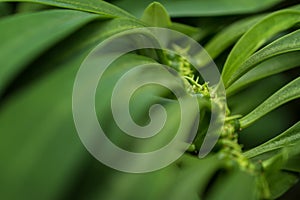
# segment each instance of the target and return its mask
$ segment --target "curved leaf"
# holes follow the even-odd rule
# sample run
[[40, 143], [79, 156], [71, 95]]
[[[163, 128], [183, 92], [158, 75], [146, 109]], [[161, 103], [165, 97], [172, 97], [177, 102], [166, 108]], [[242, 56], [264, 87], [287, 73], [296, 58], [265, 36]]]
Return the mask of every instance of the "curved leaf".
[[[68, 190], [71, 185], [74, 178], [82, 168], [88, 156], [76, 133], [72, 115], [72, 99], [73, 83], [79, 66], [91, 49], [112, 34], [133, 28], [138, 26], [137, 24], [128, 19], [117, 18], [109, 21], [99, 22], [86, 26], [85, 29], [80, 30], [57, 46], [50, 52], [34, 63], [32, 67], [37, 68], [44, 65], [57, 69], [48, 73], [44, 78], [33, 81], [22, 90], [8, 97], [1, 107], [0, 114], [0, 157], [4, 159], [5, 163], [0, 166], [1, 186], [3, 190], [1, 194], [3, 199], [20, 199], [24, 197], [31, 199], [57, 199], [62, 198], [61, 193]], [[136, 56], [133, 60], [137, 65], [144, 61]]]
[[252, 158], [261, 154], [278, 149], [280, 149], [287, 146], [295, 144], [296, 142], [300, 140], [300, 122], [297, 122], [297, 123], [279, 135], [263, 144], [256, 147], [244, 153], [244, 155], [248, 157], [248, 158]]
[[[232, 24], [226, 28], [222, 30], [207, 43], [204, 47], [206, 51], [210, 56], [210, 57], [214, 59], [226, 49], [232, 45], [237, 40], [250, 28], [260, 20], [264, 17], [261, 15], [257, 16], [240, 20]], [[210, 62], [206, 54], [204, 55], [200, 52], [197, 59], [199, 63], [199, 65], [204, 66]]]
[[222, 74], [222, 76], [225, 86], [228, 87], [233, 83], [231, 76], [234, 74], [247, 58], [263, 45], [267, 41], [280, 32], [289, 28], [293, 26], [300, 21], [300, 11], [294, 10], [283, 10], [269, 15], [255, 25], [248, 31], [241, 38], [234, 47], [226, 61]]
[[244, 128], [248, 126], [269, 112], [273, 110], [283, 104], [294, 99], [296, 99], [300, 97], [300, 76], [282, 88], [266, 100], [255, 109], [247, 115], [244, 117], [240, 119], [240, 124], [242, 128]]
[[44, 10], [51, 8], [52, 7], [42, 4], [31, 3], [25, 2], [20, 2], [22, 3], [18, 3], [16, 7], [16, 11], [18, 14], [23, 13], [36, 12]]
[[300, 66], [300, 51], [295, 51], [297, 52], [291, 52], [280, 55], [275, 56], [259, 64], [254, 68], [240, 78], [228, 88], [226, 90], [226, 95], [229, 96], [246, 87], [252, 83], [259, 80], [272, 75]]
[[5, 18], [6, 19], [0, 21], [0, 39], [1, 43], [0, 50], [1, 54], [0, 55], [0, 94], [8, 82], [17, 74], [30, 62], [55, 43], [85, 24], [94, 19], [104, 17], [78, 11], [66, 10], [52, 10], [41, 12], [17, 15]]
[[267, 59], [276, 55], [277, 55], [289, 52], [300, 50], [300, 30], [297, 30], [278, 39], [271, 43], [254, 54], [248, 59], [238, 68], [232, 73], [230, 79], [228, 80], [228, 84], [232, 84], [233, 83], [239, 78], [258, 64]]
[[[282, 1], [283, 0], [253, 0], [249, 1], [245, 0], [215, 0], [211, 1], [187, 0], [178, 0], [174, 1], [164, 0], [156, 0], [160, 3], [166, 8], [169, 13], [171, 17], [185, 17], [208, 16], [216, 16], [227, 15], [240, 14], [251, 13], [269, 8], [274, 5]], [[153, 1], [151, 0], [136, 1], [132, 5], [130, 0], [120, 0], [116, 1], [116, 5], [134, 14], [135, 16], [140, 17], [145, 7]]]
[[132, 18], [134, 17], [125, 11], [113, 5], [101, 0], [87, 0], [89, 1], [83, 0], [71, 0], [73, 1], [67, 0], [0, 0], [0, 2], [24, 2], [39, 3], [41, 4], [53, 6], [71, 9], [95, 13], [108, 16], [109, 17], [128, 17]]

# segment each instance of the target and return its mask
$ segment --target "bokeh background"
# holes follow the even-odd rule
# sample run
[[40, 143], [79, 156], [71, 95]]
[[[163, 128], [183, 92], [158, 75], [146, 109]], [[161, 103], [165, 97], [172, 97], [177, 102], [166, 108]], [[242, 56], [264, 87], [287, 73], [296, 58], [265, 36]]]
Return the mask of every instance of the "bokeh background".
[[[106, 200], [141, 199], [197, 199], [199, 195], [205, 199], [223, 199], [231, 196], [233, 200], [249, 193], [255, 195], [250, 186], [242, 187], [243, 184], [251, 183], [245, 175], [231, 173], [223, 169], [211, 171], [219, 165], [212, 157], [201, 161], [194, 157], [184, 156], [175, 163], [162, 170], [145, 174], [130, 174], [117, 171], [102, 164], [91, 155], [82, 144], [75, 129], [72, 114], [72, 90], [75, 77], [80, 64], [91, 49], [106, 37], [105, 33], [113, 32], [122, 22], [108, 20], [104, 17], [87, 16], [82, 12], [65, 14], [58, 13], [68, 9], [63, 7], [56, 13], [38, 14], [57, 9], [57, 7], [29, 2], [0, 2], [0, 69], [0, 112], [0, 199], [8, 200], [63, 199], [102, 199]], [[201, 45], [205, 45], [216, 33], [236, 21], [254, 15], [267, 13], [299, 4], [300, 0], [198, 0], [200, 7], [193, 6], [192, 1], [165, 1], [160, 1], [165, 6], [173, 21], [199, 28], [199, 33], [195, 36]], [[246, 150], [262, 143], [277, 135], [299, 121], [299, 101], [292, 101], [271, 113], [241, 133], [239, 140]], [[296, 68], [260, 81], [240, 93], [227, 99], [233, 113], [245, 115], [269, 96], [290, 81], [299, 76], [299, 69]], [[113, 70], [108, 72], [104, 81], [108, 86], [99, 90], [96, 97], [97, 112], [99, 120], [109, 132], [113, 141], [128, 149], [132, 148], [128, 138], [121, 136], [108, 110], [109, 88], [123, 72]], [[146, 87], [145, 93], [136, 94], [136, 100], [132, 103], [133, 118], [141, 124], [146, 124], [149, 120], [144, 113], [155, 100], [150, 98], [167, 92]], [[109, 1], [137, 17], [141, 17], [144, 10], [152, 1], [146, 0], [135, 1], [126, 0]], [[128, 55], [113, 64], [118, 68], [125, 70], [135, 65], [154, 62], [153, 60], [139, 55]], [[300, 198], [300, 185], [297, 184], [279, 199], [295, 200]], [[220, 71], [232, 47], [231, 47], [215, 59]], [[169, 107], [171, 116], [177, 108]], [[2, 66], [17, 66], [8, 69]], [[95, 1], [83, 1], [91, 4]], [[152, 92], [149, 98], [144, 97]], [[185, 166], [188, 170], [182, 171]]]

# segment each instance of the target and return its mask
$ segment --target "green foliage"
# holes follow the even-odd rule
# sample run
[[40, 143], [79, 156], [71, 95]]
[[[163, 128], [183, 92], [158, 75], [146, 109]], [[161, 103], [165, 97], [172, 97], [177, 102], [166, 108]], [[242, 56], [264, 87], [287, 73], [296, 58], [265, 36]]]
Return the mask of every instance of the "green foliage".
[[[279, 0], [214, 0], [210, 1], [182, 0], [152, 2], [147, 0], [139, 1], [120, 0], [107, 2], [98, 0], [0, 0], [0, 156], [2, 160], [0, 167], [0, 177], [1, 199], [15, 200], [20, 199], [171, 199], [186, 199], [276, 199], [283, 195], [299, 180], [300, 166], [300, 136], [299, 107], [300, 87], [299, 68], [300, 32], [299, 28], [300, 16], [299, 5], [291, 1], [289, 9]], [[149, 123], [148, 109], [154, 104], [162, 104], [165, 108], [168, 118], [159, 136], [150, 138], [150, 142], [140, 141], [123, 133], [115, 122], [110, 108], [112, 92], [116, 83], [124, 73], [138, 65], [163, 63], [178, 71], [175, 75], [190, 95], [197, 95], [200, 111], [200, 119], [196, 121], [196, 112], [188, 106], [186, 112], [190, 113], [189, 123], [185, 124], [190, 131], [197, 122], [200, 127], [195, 140], [187, 152], [175, 162], [163, 169], [145, 174], [133, 174], [118, 172], [103, 165], [94, 159], [85, 149], [77, 135], [72, 116], [72, 91], [76, 74], [81, 64], [93, 48], [106, 39], [124, 31], [136, 28], [155, 26], [169, 28], [188, 35], [202, 44], [208, 53], [216, 62], [221, 72], [228, 98], [226, 117], [218, 142], [212, 151], [204, 158], [200, 159], [197, 155], [211, 119], [211, 108], [220, 104], [208, 93], [213, 89], [209, 82], [205, 84], [186, 59], [163, 51], [146, 50], [131, 52], [118, 58], [105, 73], [98, 86], [95, 99], [98, 119], [114, 143], [127, 150], [141, 152], [152, 151], [165, 145], [173, 138], [181, 119], [179, 105], [174, 96], [165, 88], [154, 85], [139, 88], [130, 101], [130, 115], [137, 124], [144, 125]], [[265, 132], [251, 132], [252, 136], [260, 140], [262, 136], [270, 139], [259, 145], [249, 142], [250, 149], [244, 150], [240, 138], [248, 126], [255, 125], [267, 115], [271, 117], [271, 122], [285, 118], [284, 113], [290, 113], [291, 124], [283, 124], [282, 127], [292, 126], [278, 135], [272, 131], [272, 123], [263, 124], [271, 131]], [[193, 56], [203, 71], [210, 67], [205, 51]], [[137, 75], [137, 79], [145, 76], [158, 77], [153, 71], [145, 71]], [[285, 110], [278, 118], [271, 112], [281, 106]], [[240, 106], [249, 113], [245, 114], [235, 109]], [[177, 50], [188, 54], [189, 47]], [[273, 88], [263, 87], [264, 82], [274, 86]], [[267, 95], [261, 94], [272, 94], [268, 99], [264, 99]]]
[[[158, 0], [157, 2], [161, 3], [166, 9], [172, 17], [187, 17], [210, 16], [228, 15], [237, 14], [242, 14], [255, 12], [259, 11], [264, 10], [280, 2], [282, 0], [254, 0], [250, 1], [244, 0], [230, 0], [232, 1], [225, 0], [203, 1], [191, 0], [185, 1], [187, 0], [178, 0], [174, 1], [162, 0]], [[131, 4], [132, 0], [118, 0], [115, 4], [134, 14], [139, 17], [142, 13], [141, 11], [149, 4], [152, 2], [151, 0], [137, 1]]]
[[[262, 19], [263, 16], [254, 16], [256, 17], [252, 17], [244, 19], [243, 19], [234, 23], [228, 27], [224, 28], [225, 29], [221, 31], [212, 39], [205, 45], [205, 49], [209, 54], [212, 58], [216, 58], [218, 56], [225, 50], [232, 45], [250, 28], [255, 24]], [[205, 65], [208, 64], [209, 60], [205, 60], [206, 57], [202, 55], [199, 55], [199, 63], [200, 61], [201, 65]]]
[[291, 82], [281, 89], [274, 94], [255, 109], [250, 113], [241, 119], [240, 120], [241, 127], [243, 128], [248, 126], [258, 119], [260, 118], [269, 112], [273, 110], [279, 106], [289, 101], [296, 99], [300, 97], [300, 77], [298, 77], [298, 78]]
[[236, 81], [239, 77], [247, 72], [251, 69], [253, 68], [263, 61], [274, 56], [293, 51], [295, 51], [299, 50], [299, 31], [295, 31], [295, 32], [289, 34], [278, 39], [267, 46], [258, 51], [246, 60], [239, 68], [235, 70], [234, 74], [232, 74], [230, 79], [232, 83], [233, 82]]
[[254, 157], [267, 152], [283, 148], [286, 146], [293, 145], [295, 145], [299, 139], [300, 127], [300, 121], [293, 126], [281, 134], [274, 138], [261, 145], [258, 146], [244, 153], [248, 158]]
[[[52, 6], [63, 8], [72, 9], [82, 11], [90, 12], [108, 16], [109, 17], [127, 17], [131, 18], [132, 16], [128, 13], [121, 9], [115, 6], [104, 1], [93, 0], [87, 1], [89, 2], [82, 0], [75, 0], [71, 1], [65, 0], [21, 0], [17, 2], [26, 2], [37, 3]], [[10, 1], [14, 2], [16, 0], [1, 0], [0, 2], [10, 2]]]
[[146, 8], [142, 17], [141, 20], [148, 24], [148, 25], [156, 27], [167, 27], [171, 25], [171, 20], [167, 12], [164, 7], [160, 4], [155, 2], [151, 4]]
[[[290, 28], [300, 21], [300, 12], [296, 10], [283, 10], [271, 14], [266, 17], [261, 21], [253, 26], [250, 30], [247, 31], [237, 43], [234, 47], [229, 56], [225, 64], [222, 74], [223, 80], [226, 87], [228, 87], [249, 69], [244, 69], [242, 64], [246, 63], [250, 56], [263, 45], [274, 36], [282, 31], [286, 30]], [[273, 25], [276, 24], [276, 26]]]
[[[0, 22], [0, 29], [5, 30], [7, 26], [10, 28], [6, 31], [1, 31], [0, 36], [3, 41], [0, 48], [1, 52], [0, 59], [6, 65], [2, 65], [0, 72], [0, 93], [1, 93], [6, 84], [17, 74], [29, 63], [34, 59], [39, 56], [40, 52], [44, 51], [60, 40], [67, 36], [85, 24], [97, 18], [101, 19], [105, 19], [106, 17], [94, 15], [87, 13], [69, 10], [50, 10], [48, 11], [18, 15], [13, 17], [9, 17], [1, 21]], [[13, 59], [6, 59], [13, 55], [14, 55]], [[22, 30], [22, 34], [20, 34], [20, 30]], [[13, 37], [13, 41], [9, 39]]]
[[277, 56], [273, 56], [273, 57], [257, 65], [251, 70], [239, 79], [231, 86], [227, 89], [227, 95], [231, 95], [253, 83], [259, 80], [275, 74], [289, 70], [293, 68], [298, 67], [299, 61], [300, 63], [299, 51], [295, 51], [297, 52], [285, 53], [281, 54]]

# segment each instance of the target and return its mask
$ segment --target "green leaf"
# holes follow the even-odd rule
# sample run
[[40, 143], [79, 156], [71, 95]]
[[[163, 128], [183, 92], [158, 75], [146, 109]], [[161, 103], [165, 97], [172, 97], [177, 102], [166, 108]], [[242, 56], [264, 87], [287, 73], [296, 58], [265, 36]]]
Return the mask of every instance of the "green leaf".
[[239, 200], [237, 199], [253, 200], [257, 199], [257, 195], [256, 180], [254, 176], [242, 171], [233, 170], [233, 171], [226, 175], [220, 179], [215, 183], [210, 190], [210, 192], [206, 198], [204, 199], [213, 200], [234, 199]]
[[36, 12], [44, 10], [51, 8], [50, 6], [45, 5], [41, 4], [31, 3], [23, 2], [25, 3], [18, 3], [17, 6], [16, 11], [18, 14], [21, 13]]
[[[300, 146], [300, 141], [296, 141], [287, 146], [283, 149], [283, 153], [286, 158], [286, 161], [282, 167], [282, 169], [287, 171], [300, 173], [300, 151], [299, 144]], [[298, 131], [297, 133], [298, 135], [300, 131]]]
[[[258, 49], [270, 39], [277, 34], [291, 27], [300, 22], [300, 12], [296, 10], [282, 10], [269, 15], [255, 25], [248, 31], [241, 38], [234, 47], [226, 61], [222, 74], [222, 78], [227, 89], [233, 82], [231, 77], [250, 56]], [[273, 25], [276, 24], [276, 26]]]
[[[100, 199], [113, 200], [120, 199], [124, 200], [141, 199], [149, 200], [154, 199], [168, 199], [169, 191], [176, 182], [177, 174], [180, 172], [177, 166], [172, 165], [165, 168], [161, 170], [145, 174], [129, 174], [125, 173], [112, 175], [113, 178], [108, 179], [106, 185], [100, 184], [104, 182], [100, 180], [103, 178], [100, 175], [98, 180], [99, 184], [96, 190], [94, 195], [92, 195], [96, 197], [90, 199]], [[83, 194], [84, 199], [88, 195]], [[92, 183], [89, 187], [93, 187]]]
[[[269, 8], [278, 3], [282, 0], [262, 0], [264, 1], [254, 0], [250, 1], [244, 0], [219, 0], [209, 1], [187, 0], [178, 0], [174, 1], [164, 0], [157, 0], [157, 2], [161, 3], [168, 11], [171, 17], [187, 17], [210, 16], [216, 16], [227, 15], [242, 14], [251, 13]], [[150, 0], [137, 1], [133, 4], [128, 0], [120, 0], [115, 2], [115, 4], [124, 9], [134, 14], [135, 16], [140, 17], [145, 7], [154, 1]]]
[[[0, 112], [1, 125], [0, 129], [2, 133], [10, 133], [5, 135], [1, 136], [1, 157], [5, 159], [6, 163], [0, 167], [1, 182], [6, 184], [1, 186], [6, 191], [1, 193], [2, 197], [8, 199], [20, 199], [24, 194], [27, 198], [50, 199], [58, 199], [60, 194], [66, 190], [73, 179], [72, 177], [81, 170], [86, 154], [83, 146], [79, 140], [74, 125], [72, 114], [72, 89], [78, 66], [85, 56], [82, 55], [55, 72], [25, 90], [10, 100]], [[144, 64], [145, 60], [149, 63], [148, 59], [141, 59], [141, 56], [135, 56], [126, 64], [130, 67]], [[26, 115], [26, 120], [21, 113], [17, 118], [15, 115], [20, 109]], [[18, 126], [14, 126], [15, 121], [18, 121]], [[31, 184], [23, 185], [24, 182], [29, 182]], [[31, 130], [23, 134], [23, 130]], [[48, 177], [50, 173], [52, 177]], [[36, 123], [33, 126], [32, 122]], [[18, 137], [21, 133], [23, 135]]]
[[144, 22], [151, 26], [158, 27], [167, 27], [171, 25], [171, 20], [167, 12], [163, 6], [159, 3], [155, 2], [153, 3], [151, 3], [145, 10], [141, 19]]
[[132, 18], [134, 17], [125, 11], [111, 4], [101, 0], [91, 0], [87, 1], [83, 0], [71, 0], [73, 1], [67, 0], [0, 0], [0, 2], [25, 2], [38, 3], [46, 5], [54, 6], [58, 7], [71, 9], [95, 13], [103, 15], [110, 17], [127, 17]]
[[[298, 140], [299, 141], [291, 142], [291, 144], [286, 146], [282, 151], [283, 151], [282, 153], [283, 155], [286, 159], [282, 168], [283, 169], [288, 171], [295, 172], [299, 173], [300, 171], [300, 141]], [[300, 131], [300, 130], [298, 130], [297, 135], [299, 135]], [[297, 137], [296, 135], [295, 138]]]
[[[103, 78], [99, 81], [99, 85], [97, 89], [97, 94], [99, 93], [95, 101], [100, 103], [96, 105], [96, 109], [100, 111], [98, 117], [100, 123], [103, 122], [104, 126], [106, 121], [110, 121], [106, 128], [104, 127], [103, 130], [109, 132], [109, 138], [117, 144], [127, 150], [137, 152], [148, 152], [160, 148], [168, 143], [174, 136], [178, 128], [175, 124], [179, 124], [180, 120], [180, 111], [177, 103], [173, 103], [172, 101], [163, 103], [168, 116], [163, 128], [153, 138], [141, 141], [141, 140], [132, 138], [119, 129], [118, 125], [114, 122], [114, 118], [110, 109], [110, 107], [112, 96], [112, 92], [118, 80], [129, 70], [128, 67], [132, 67], [137, 66], [137, 60], [140, 60], [139, 65], [144, 64], [155, 63], [151, 58], [141, 60], [137, 55], [125, 56], [120, 60], [115, 61], [114, 65], [109, 67], [103, 75]], [[159, 103], [161, 105], [159, 96], [163, 95], [167, 92], [161, 88], [152, 85], [138, 90], [131, 98], [131, 103], [129, 106], [131, 116], [136, 123], [141, 124], [145, 124], [149, 119], [148, 113], [151, 105]], [[156, 75], [151, 70], [147, 71], [144, 70], [135, 76], [142, 78], [145, 78], [145, 74], [152, 77]], [[191, 111], [191, 119], [193, 114]], [[193, 121], [191, 120], [191, 127]], [[123, 67], [127, 66], [127, 69]], [[124, 84], [123, 88], [126, 88]], [[126, 92], [126, 89], [123, 91]]]
[[272, 199], [278, 198], [280, 196], [293, 186], [299, 179], [298, 174], [293, 172], [300, 172], [299, 163], [300, 150], [299, 145], [300, 143], [298, 139], [298, 142], [294, 141], [287, 146], [281, 149], [279, 153], [276, 154], [272, 157], [267, 160], [263, 161], [262, 164], [264, 171], [265, 177], [268, 183]]
[[231, 84], [233, 83], [240, 77], [263, 61], [274, 56], [289, 52], [300, 50], [300, 30], [297, 30], [278, 39], [271, 43], [254, 54], [248, 59], [237, 69], [235, 71], [231, 76], [227, 83]]
[[71, 107], [72, 81], [76, 72], [72, 68], [78, 60], [74, 60], [63, 68], [48, 76], [7, 101], [3, 106], [0, 113], [1, 151], [1, 158], [4, 158], [5, 162], [0, 168], [2, 193], [2, 198], [9, 199], [19, 199], [25, 196], [32, 199], [36, 198], [41, 199], [57, 199], [61, 192], [68, 188], [69, 181], [72, 181], [72, 177], [80, 169], [84, 153], [83, 147], [77, 137], [72, 118]]
[[[1, 197], [5, 199], [21, 199], [24, 197], [31, 199], [58, 199], [62, 198], [62, 193], [69, 191], [77, 174], [81, 171], [85, 162], [85, 158], [90, 158], [87, 154], [77, 135], [74, 125], [72, 114], [72, 93], [74, 80], [78, 69], [81, 63], [92, 48], [109, 36], [121, 31], [131, 29], [140, 26], [131, 20], [120, 18], [102, 22], [95, 22], [78, 31], [32, 64], [31, 68], [48, 67], [52, 69], [41, 79], [33, 81], [21, 90], [12, 94], [2, 103], [0, 113], [0, 157], [5, 160], [5, 164], [0, 166], [1, 186], [2, 190]], [[138, 65], [141, 60], [135, 59]]]
[[295, 173], [299, 173], [300, 171], [300, 142], [299, 138], [300, 128], [299, 122], [295, 124], [295, 125], [276, 137], [267, 142], [244, 153], [245, 157], [251, 158], [252, 162], [261, 163], [267, 175], [274, 173], [278, 173], [279, 170], [282, 170]]
[[285, 103], [294, 99], [296, 99], [300, 97], [300, 76], [285, 86], [275, 93], [261, 104], [255, 109], [247, 115], [240, 119], [240, 124], [242, 128], [244, 128], [248, 126], [269, 112], [280, 106]]
[[269, 190], [271, 194], [270, 199], [276, 199], [282, 195], [287, 191], [294, 185], [298, 182], [299, 179], [297, 175], [288, 172], [282, 171], [278, 171], [276, 172], [270, 173], [266, 176], [266, 180], [267, 180], [269, 186]]
[[[210, 57], [214, 59], [229, 47], [245, 33], [251, 27], [260, 20], [261, 20], [263, 16], [259, 15], [261, 16], [257, 16], [244, 19], [238, 21], [230, 25], [219, 32], [204, 46], [204, 48], [210, 56]], [[210, 62], [210, 61], [206, 55], [202, 55], [202, 53], [200, 53], [197, 59], [200, 65], [204, 66]]]
[[[261, 174], [261, 183], [266, 183], [264, 188], [268, 187], [267, 194], [267, 198], [276, 199], [279, 197], [294, 185], [299, 179], [298, 173], [291, 173], [299, 171], [299, 155], [300, 157], [299, 139], [298, 142], [294, 141], [284, 147], [280, 149], [280, 151], [276, 150], [272, 150], [267, 153], [277, 151], [277, 153], [270, 157], [264, 160], [259, 161], [263, 168], [263, 174]], [[298, 157], [298, 164], [296, 167], [295, 157]], [[289, 166], [286, 164], [292, 161], [291, 165]], [[286, 134], [292, 134], [291, 132]], [[281, 146], [281, 144], [278, 145]]]
[[292, 157], [288, 159], [288, 160], [284, 165], [282, 168], [284, 170], [294, 172], [300, 173], [300, 154], [297, 155]]
[[226, 96], [230, 96], [235, 93], [253, 83], [259, 80], [278, 73], [294, 68], [299, 66], [300, 60], [300, 51], [295, 51], [297, 52], [290, 52], [275, 56], [259, 64], [254, 68], [244, 75], [229, 87], [226, 91]]
[[175, 186], [169, 192], [168, 198], [176, 200], [187, 199], [199, 199], [198, 195], [202, 196], [209, 181], [216, 172], [222, 165], [222, 163], [216, 155], [201, 159], [195, 157], [184, 155], [181, 160], [182, 162], [182, 169], [178, 176]]
[[244, 153], [245, 156], [249, 158], [252, 158], [264, 153], [278, 149], [280, 149], [286, 146], [292, 145], [299, 141], [300, 137], [300, 122], [297, 122], [296, 124], [291, 127], [290, 128], [274, 138]]
[[[276, 199], [286, 192], [289, 189], [299, 180], [299, 176], [296, 172], [300, 172], [299, 163], [300, 150], [299, 146], [300, 142], [292, 138], [293, 131], [291, 127], [289, 130], [275, 138], [271, 143], [267, 142], [265, 147], [269, 146], [271, 148], [266, 149], [266, 153], [263, 148], [260, 155], [259, 153], [252, 158], [252, 160], [258, 163], [263, 167], [263, 172], [260, 176], [260, 183], [265, 191], [265, 198], [270, 199]], [[294, 125], [295, 129], [299, 129], [299, 122], [295, 126]], [[290, 142], [286, 141], [288, 137], [290, 137]], [[287, 143], [284, 146], [283, 143]], [[280, 140], [285, 140], [283, 142]], [[299, 132], [295, 133], [298, 134]]]
[[94, 19], [99, 18], [103, 18], [105, 17], [78, 11], [66, 10], [50, 10], [41, 12], [26, 14], [21, 14], [6, 18], [0, 21], [0, 30], [1, 28], [0, 37], [1, 42], [0, 51], [1, 51], [0, 58], [0, 94], [8, 83], [22, 70], [26, 67], [26, 65], [54, 44], [73, 32], [80, 27]]
[[[178, 161], [163, 169], [145, 174], [121, 174], [119, 177], [109, 181], [109, 184], [114, 186], [105, 191], [101, 189], [103, 186], [99, 186], [97, 199], [109, 199], [107, 200], [122, 199], [126, 200], [135, 199], [145, 199], [149, 200], [156, 199], [169, 199], [180, 200], [184, 198], [189, 199], [199, 199], [199, 193], [201, 196], [210, 179], [219, 168], [220, 166], [220, 162], [216, 156], [206, 158], [199, 160], [198, 158], [187, 155], [183, 155]], [[179, 169], [177, 163], [181, 163], [182, 166]]]

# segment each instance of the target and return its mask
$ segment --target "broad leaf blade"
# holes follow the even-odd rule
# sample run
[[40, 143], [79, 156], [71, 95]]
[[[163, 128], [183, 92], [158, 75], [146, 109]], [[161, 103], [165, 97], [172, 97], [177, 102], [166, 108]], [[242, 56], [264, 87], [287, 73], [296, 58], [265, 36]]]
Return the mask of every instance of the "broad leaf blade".
[[[1, 157], [5, 159], [5, 164], [1, 165], [1, 177], [2, 197], [6, 199], [19, 199], [25, 196], [29, 198], [56, 199], [63, 190], [67, 188], [68, 181], [79, 168], [83, 157], [83, 150], [81, 145], [75, 134], [75, 129], [73, 125], [70, 105], [71, 101], [72, 77], [76, 73], [71, 69], [74, 63], [70, 63], [70, 66], [64, 65], [64, 70], [60, 70], [44, 79], [11, 99], [2, 108], [0, 114], [1, 128]], [[31, 184], [23, 184], [29, 182]], [[31, 188], [35, 188], [34, 192]]]
[[294, 80], [282, 88], [270, 97], [255, 109], [247, 115], [241, 119], [240, 120], [241, 127], [244, 128], [248, 126], [269, 112], [280, 106], [285, 103], [294, 99], [296, 99], [300, 97], [300, 77], [299, 77]]
[[16, 2], [14, 1], [21, 2], [25, 2], [38, 3], [46, 5], [54, 6], [58, 7], [71, 9], [89, 12], [95, 13], [108, 16], [109, 17], [127, 17], [132, 18], [134, 17], [125, 11], [113, 5], [101, 0], [91, 0], [87, 1], [83, 0], [71, 0], [73, 1], [65, 0], [0, 0], [0, 2]]
[[[25, 196], [31, 199], [60, 199], [62, 193], [69, 190], [73, 180], [77, 173], [82, 170], [82, 166], [85, 162], [84, 156], [87, 156], [75, 130], [72, 114], [72, 97], [73, 83], [79, 66], [91, 49], [106, 38], [118, 32], [140, 26], [131, 20], [118, 18], [109, 21], [99, 22], [90, 25], [79, 31], [74, 35], [60, 44], [49, 53], [44, 55], [39, 61], [35, 62], [32, 67], [37, 68], [44, 65], [56, 69], [42, 79], [36, 80], [22, 89], [22, 92], [17, 92], [9, 96], [6, 100], [0, 111], [0, 133], [1, 137], [0, 144], [0, 157], [5, 159], [6, 163], [0, 166], [1, 180], [1, 186], [3, 190], [1, 194], [4, 199], [21, 199]], [[135, 59], [138, 66], [139, 60]]]
[[254, 176], [242, 171], [233, 170], [233, 171], [228, 174], [217, 181], [215, 185], [211, 188], [210, 192], [206, 198], [205, 199], [211, 200], [236, 199], [254, 200], [257, 199], [257, 190], [256, 179]]
[[49, 10], [51, 11], [46, 11], [21, 15], [16, 15], [0, 21], [0, 30], [1, 28], [0, 37], [1, 42], [0, 51], [1, 51], [0, 58], [0, 62], [1, 66], [0, 71], [0, 94], [9, 81], [10, 81], [30, 62], [37, 57], [51, 46], [68, 35], [80, 27], [94, 19], [102, 17], [93, 14], [85, 13], [79, 11], [65, 10]]
[[168, 198], [178, 200], [185, 199], [198, 199], [204, 196], [203, 194], [208, 183], [211, 178], [222, 165], [223, 162], [219, 159], [217, 155], [214, 155], [200, 160], [197, 158], [189, 156], [183, 156], [182, 159], [183, 165], [185, 165], [179, 174], [177, 182], [173, 188], [169, 191], [170, 197]]
[[106, 199], [110, 200], [119, 199], [129, 200], [134, 199], [169, 199], [180, 200], [184, 198], [189, 199], [199, 199], [199, 194], [201, 197], [210, 179], [219, 168], [221, 167], [222, 163], [216, 156], [205, 158], [201, 160], [198, 159], [189, 155], [183, 155], [177, 162], [183, 165], [179, 168], [177, 164], [175, 163], [161, 170], [145, 174], [122, 174], [108, 182], [115, 187], [109, 187], [108, 190], [102, 190], [103, 186], [99, 187], [99, 192], [96, 199]]

